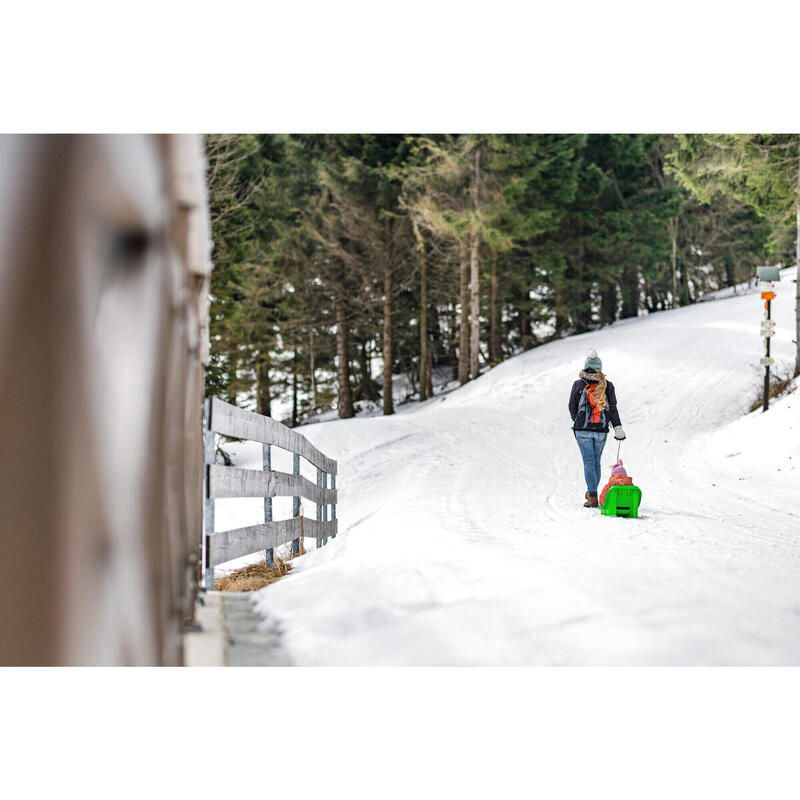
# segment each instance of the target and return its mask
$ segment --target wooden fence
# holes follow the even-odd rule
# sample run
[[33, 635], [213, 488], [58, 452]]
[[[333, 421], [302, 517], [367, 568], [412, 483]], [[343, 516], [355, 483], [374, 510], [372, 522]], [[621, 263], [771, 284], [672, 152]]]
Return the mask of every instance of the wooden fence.
[[202, 520], [204, 368], [208, 358], [208, 291], [211, 269], [211, 243], [202, 137], [177, 135], [0, 135], [0, 542], [4, 545], [0, 562], [0, 665], [181, 665], [184, 623], [192, 615], [199, 574]]
[[[203, 564], [206, 590], [214, 589], [214, 568], [221, 563], [262, 551], [268, 566], [273, 566], [275, 548], [292, 542], [292, 553], [299, 553], [303, 537], [315, 538], [318, 546], [324, 545], [329, 537], [335, 537], [337, 532], [336, 508], [337, 496], [336, 484], [337, 462], [324, 455], [302, 435], [269, 417], [239, 408], [216, 398], [209, 398], [205, 406], [205, 456]], [[223, 531], [214, 531], [214, 503], [217, 498], [264, 497], [264, 523]], [[262, 471], [215, 464], [215, 434], [262, 444]], [[293, 474], [271, 470], [271, 446], [276, 446], [293, 454]], [[293, 515], [289, 519], [274, 521], [272, 517], [272, 498], [278, 496], [293, 497]], [[300, 472], [301, 456], [317, 468], [316, 484], [303, 477]], [[317, 505], [316, 520], [301, 516], [301, 498], [306, 498]]]

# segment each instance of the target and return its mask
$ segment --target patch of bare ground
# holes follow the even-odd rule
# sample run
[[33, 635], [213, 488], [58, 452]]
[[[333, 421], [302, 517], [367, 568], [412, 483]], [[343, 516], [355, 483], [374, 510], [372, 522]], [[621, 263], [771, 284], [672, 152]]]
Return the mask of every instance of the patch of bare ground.
[[215, 587], [216, 591], [237, 592], [254, 591], [277, 581], [284, 577], [291, 569], [291, 559], [306, 552], [302, 546], [300, 552], [288, 558], [275, 557], [273, 567], [267, 567], [264, 561], [244, 567], [224, 577], [215, 580]]
[[[770, 400], [777, 398], [790, 393], [794, 390], [794, 377], [791, 371], [787, 370], [780, 373], [774, 373], [770, 375], [769, 396]], [[762, 407], [763, 403], [763, 378], [759, 383], [758, 389], [751, 401], [748, 414]]]

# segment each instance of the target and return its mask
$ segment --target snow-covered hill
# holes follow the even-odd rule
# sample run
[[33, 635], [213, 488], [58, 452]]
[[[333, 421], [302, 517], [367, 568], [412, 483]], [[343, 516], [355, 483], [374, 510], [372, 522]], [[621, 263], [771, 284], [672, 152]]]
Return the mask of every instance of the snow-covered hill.
[[[280, 626], [289, 656], [295, 664], [592, 664], [799, 664], [800, 648], [800, 392], [775, 402], [768, 414], [742, 415], [759, 386], [761, 300], [752, 293], [619, 323], [598, 332], [558, 341], [511, 359], [461, 389], [423, 404], [406, 406], [394, 417], [325, 422], [304, 427], [305, 436], [340, 463], [340, 535], [327, 546], [298, 560], [291, 576], [259, 592], [256, 607]], [[608, 518], [583, 506], [582, 468], [566, 408], [569, 391], [589, 346], [597, 349], [617, 390], [622, 421], [628, 436], [620, 454], [643, 495], [640, 520]], [[794, 272], [786, 270], [773, 311], [778, 325], [772, 348], [780, 364], [789, 365], [793, 356]], [[603, 457], [606, 467], [615, 460], [616, 444], [610, 437]]]

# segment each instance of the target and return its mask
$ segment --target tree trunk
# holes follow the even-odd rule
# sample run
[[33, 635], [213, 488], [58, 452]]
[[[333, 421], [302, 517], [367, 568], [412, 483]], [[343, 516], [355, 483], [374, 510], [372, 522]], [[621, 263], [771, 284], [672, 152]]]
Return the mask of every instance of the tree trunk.
[[298, 386], [297, 363], [297, 351], [295, 350], [292, 363], [292, 402], [291, 423], [291, 427], [296, 427], [298, 423]]
[[352, 388], [350, 384], [350, 375], [348, 337], [344, 288], [344, 266], [342, 265], [340, 273], [340, 282], [336, 289], [335, 301], [337, 353], [338, 401], [338, 417], [343, 418], [350, 418], [354, 416], [354, 412]]
[[531, 331], [531, 325], [530, 312], [526, 303], [520, 306], [519, 311], [520, 343], [523, 350], [528, 350], [532, 348], [533, 344], [533, 339]]
[[456, 322], [458, 315], [455, 304], [450, 303], [448, 307], [447, 315], [447, 333], [444, 342], [446, 349], [449, 362], [452, 368], [452, 375], [451, 380], [458, 380], [459, 374], [459, 364], [457, 339], [459, 327]]
[[479, 207], [478, 196], [479, 186], [480, 146], [475, 151], [475, 169], [474, 174], [473, 197], [475, 218], [473, 224], [473, 229], [471, 239], [471, 251], [470, 255], [471, 267], [470, 283], [471, 289], [471, 325], [470, 348], [470, 378], [475, 379], [479, 373], [480, 319], [480, 294], [478, 257], [479, 253], [478, 219]]
[[432, 372], [432, 347], [428, 347], [425, 363], [424, 380], [425, 392], [427, 397], [433, 397]]
[[428, 351], [427, 310], [427, 261], [424, 249], [424, 243], [420, 242], [419, 248], [421, 256], [420, 269], [420, 348], [419, 363], [420, 385], [420, 401], [428, 400], [428, 368], [429, 364]]
[[309, 365], [311, 388], [311, 408], [316, 410], [317, 404], [317, 399], [315, 371], [314, 333], [313, 328], [309, 328]]
[[616, 283], [605, 283], [601, 284], [601, 325], [612, 324], [616, 320], [617, 306], [617, 292]]
[[688, 266], [685, 262], [683, 269], [682, 267], [679, 283], [679, 297], [680, 305], [682, 306], [690, 304], [691, 300], [688, 281]]
[[577, 278], [573, 292], [576, 296], [575, 312], [572, 316], [574, 327], [579, 334], [590, 331], [593, 325], [592, 308], [592, 281], [587, 279], [586, 274], [588, 272], [586, 264], [586, 241], [583, 235], [583, 227], [581, 224], [579, 231], [577, 254], [572, 273]]
[[383, 415], [389, 415], [394, 414], [392, 390], [392, 348], [392, 314], [393, 268], [391, 248], [391, 222], [387, 219], [385, 225], [385, 237], [384, 290], [383, 319]]
[[555, 333], [557, 337], [562, 336], [567, 327], [568, 323], [566, 304], [566, 295], [564, 287], [560, 280], [554, 286], [555, 326]]
[[376, 385], [371, 376], [371, 360], [367, 348], [367, 343], [363, 340], [358, 347], [359, 361], [358, 365], [361, 377], [359, 386], [360, 390], [359, 398], [371, 401], [376, 401], [381, 398]]
[[469, 379], [469, 265], [467, 257], [467, 245], [462, 242], [459, 249], [460, 261], [460, 330], [458, 368], [458, 380], [463, 386]]
[[235, 346], [231, 345], [226, 354], [228, 362], [227, 365], [228, 379], [226, 389], [226, 401], [233, 405], [237, 405], [238, 369], [239, 357]]
[[[798, 170], [796, 209], [796, 232], [797, 236], [796, 247], [797, 272], [796, 281], [796, 340], [797, 344], [795, 368], [794, 369], [794, 377], [800, 376], [800, 164]], [[800, 141], [798, 144], [800, 148]]]
[[635, 266], [625, 268], [622, 277], [622, 303], [621, 318], [627, 318], [636, 317], [638, 313], [639, 289], [639, 277], [638, 270]]
[[480, 303], [478, 257], [479, 244], [477, 235], [473, 235], [471, 244], [470, 263], [471, 268], [470, 275], [471, 299], [470, 328], [470, 378], [475, 379], [479, 373], [480, 319]]
[[490, 351], [490, 362], [493, 366], [501, 361], [500, 326], [500, 313], [498, 301], [498, 292], [499, 282], [497, 270], [497, 255], [493, 252], [491, 266], [490, 301], [490, 333], [489, 337]]
[[733, 258], [729, 255], [727, 255], [724, 260], [725, 278], [727, 286], [734, 286], [734, 294], [736, 293], [735, 288], [736, 281], [735, 268]]
[[648, 279], [645, 286], [645, 306], [648, 312], [653, 314], [656, 309], [653, 286]]
[[672, 242], [672, 254], [671, 258], [673, 282], [673, 288], [672, 307], [674, 308], [676, 304], [677, 292], [677, 248], [678, 226], [678, 216], [671, 218], [668, 222], [668, 228]]
[[261, 364], [258, 369], [258, 413], [267, 416], [271, 416], [271, 390], [269, 374], [269, 367], [265, 364]]
[[407, 376], [409, 383], [409, 395], [415, 394], [418, 390], [419, 372], [413, 367], [415, 367], [413, 358], [409, 356], [408, 358], [403, 360], [405, 367], [405, 373]]

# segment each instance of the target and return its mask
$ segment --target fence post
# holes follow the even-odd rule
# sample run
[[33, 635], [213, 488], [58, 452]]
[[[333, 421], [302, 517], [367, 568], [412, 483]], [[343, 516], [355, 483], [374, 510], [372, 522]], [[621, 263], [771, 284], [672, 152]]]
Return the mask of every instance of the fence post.
[[[322, 508], [322, 521], [327, 523], [328, 517], [328, 505], [329, 504], [325, 503]], [[322, 482], [323, 488], [327, 489], [328, 479], [328, 473], [323, 471], [322, 476]], [[327, 536], [323, 538], [323, 545], [327, 544], [328, 538]]]
[[204, 493], [203, 540], [202, 563], [205, 587], [206, 591], [214, 591], [214, 569], [210, 562], [210, 539], [214, 532], [214, 500], [209, 497], [209, 465], [214, 464], [215, 456], [214, 435], [211, 425], [211, 398], [206, 398], [204, 402]]
[[[269, 444], [262, 444], [262, 463], [264, 471], [271, 471], [271, 453]], [[265, 523], [272, 522], [272, 497], [264, 497], [264, 519]], [[268, 569], [274, 566], [274, 551], [272, 547], [265, 550], [265, 564]]]
[[[300, 474], [300, 456], [296, 452], [293, 456], [293, 474], [299, 476]], [[300, 496], [293, 496], [293, 517], [300, 517]], [[301, 548], [301, 538], [292, 540], [292, 555], [299, 555]], [[301, 531], [302, 529], [302, 522], [301, 524]]]
[[[317, 470], [316, 483], [319, 488], [323, 486], [324, 473], [319, 467]], [[316, 518], [319, 523], [323, 520], [323, 508], [322, 504], [318, 503], [316, 505]], [[316, 540], [316, 544], [317, 548], [321, 547], [324, 542], [322, 538], [318, 537]]]
[[[336, 519], [336, 504], [335, 502], [331, 504], [331, 519], [334, 520]], [[336, 475], [331, 473], [331, 486], [332, 490], [336, 490]], [[336, 533], [334, 532], [331, 538], [336, 538]]]

